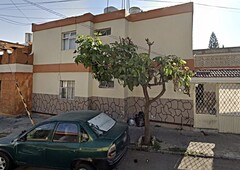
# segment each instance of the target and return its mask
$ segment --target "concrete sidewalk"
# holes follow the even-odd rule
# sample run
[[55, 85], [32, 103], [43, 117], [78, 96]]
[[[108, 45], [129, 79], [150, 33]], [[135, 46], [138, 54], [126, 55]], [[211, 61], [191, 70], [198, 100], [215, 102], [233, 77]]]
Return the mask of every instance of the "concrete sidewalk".
[[[226, 134], [214, 132], [207, 131], [189, 130], [180, 130], [162, 127], [156, 126], [152, 126], [152, 135], [156, 137], [157, 139], [161, 141], [161, 146], [160, 151], [162, 152], [175, 153], [179, 153], [193, 155], [203, 157], [208, 157], [228, 159], [236, 159], [240, 160], [240, 135], [232, 134]], [[144, 131], [144, 127], [129, 127], [131, 139], [131, 143], [134, 144], [139, 140], [139, 136], [143, 135]]]
[[[240, 135], [230, 134], [224, 134], [215, 132], [211, 132], [207, 131], [202, 132], [195, 130], [179, 130], [175, 129], [156, 126], [151, 126], [152, 131], [152, 135], [162, 142], [159, 151], [164, 152], [172, 153], [176, 154], [183, 153], [187, 150], [187, 154], [191, 154], [199, 156], [204, 156], [217, 158], [234, 159], [240, 159]], [[21, 132], [21, 131], [32, 127], [31, 123], [27, 116], [15, 117], [0, 116], [0, 137], [11, 135], [11, 136], [15, 136]], [[144, 132], [144, 128], [140, 127], [130, 126], [129, 128], [131, 140], [131, 146], [135, 146], [139, 138]], [[52, 116], [48, 115], [34, 113], [32, 116], [34, 121], [38, 123]]]

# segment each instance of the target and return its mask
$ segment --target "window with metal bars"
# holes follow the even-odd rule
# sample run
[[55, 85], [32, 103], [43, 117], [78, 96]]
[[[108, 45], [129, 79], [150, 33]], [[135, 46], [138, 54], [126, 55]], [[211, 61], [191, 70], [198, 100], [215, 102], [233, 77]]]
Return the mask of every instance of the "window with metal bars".
[[216, 89], [216, 84], [196, 84], [195, 92], [196, 94], [196, 113], [199, 114], [207, 114], [216, 115], [217, 109]]
[[75, 87], [75, 81], [69, 80], [61, 80], [60, 83], [60, 98], [65, 99], [74, 99]]
[[72, 31], [72, 32], [63, 33], [62, 36], [62, 50], [64, 50], [75, 49], [76, 47], [76, 42], [75, 44], [76, 38], [76, 31]]
[[106, 28], [102, 29], [96, 29], [94, 32], [95, 35], [98, 36], [106, 36], [111, 35], [111, 28]]

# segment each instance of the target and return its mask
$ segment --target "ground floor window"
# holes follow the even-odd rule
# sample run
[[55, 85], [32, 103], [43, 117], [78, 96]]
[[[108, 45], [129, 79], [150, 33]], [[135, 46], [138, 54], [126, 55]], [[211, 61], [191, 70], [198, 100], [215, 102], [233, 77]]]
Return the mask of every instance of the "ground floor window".
[[75, 87], [75, 81], [69, 80], [61, 80], [60, 83], [60, 98], [67, 99], [74, 99]]

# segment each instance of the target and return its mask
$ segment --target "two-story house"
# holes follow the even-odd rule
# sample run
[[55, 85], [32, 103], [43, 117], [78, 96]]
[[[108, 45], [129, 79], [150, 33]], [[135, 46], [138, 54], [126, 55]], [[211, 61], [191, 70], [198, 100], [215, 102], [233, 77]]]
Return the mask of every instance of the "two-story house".
[[[147, 52], [147, 45], [144, 38], [148, 38], [154, 42], [151, 56], [162, 55], [176, 55], [184, 59], [193, 67], [192, 43], [193, 21], [193, 3], [188, 3], [179, 5], [142, 12], [130, 14], [123, 10], [118, 10], [98, 15], [94, 15], [89, 13], [83, 15], [40, 24], [32, 24], [33, 38], [34, 66], [33, 71], [33, 111], [56, 114], [70, 110], [95, 109], [105, 111], [117, 119], [125, 119], [134, 115], [143, 109], [144, 98], [141, 88], [136, 88], [132, 91], [124, 88], [116, 81], [107, 84], [103, 84], [93, 79], [90, 69], [74, 63], [73, 57], [76, 46], [75, 42], [77, 35], [90, 35], [94, 36], [95, 32], [101, 33], [100, 37], [104, 43], [110, 43], [119, 40], [119, 37], [130, 37], [139, 48], [139, 52]], [[166, 92], [162, 98], [151, 105], [151, 121], [193, 126], [193, 98], [178, 92], [173, 92], [173, 85], [169, 83]], [[151, 90], [151, 96], [157, 95], [159, 89], [156, 87]]]

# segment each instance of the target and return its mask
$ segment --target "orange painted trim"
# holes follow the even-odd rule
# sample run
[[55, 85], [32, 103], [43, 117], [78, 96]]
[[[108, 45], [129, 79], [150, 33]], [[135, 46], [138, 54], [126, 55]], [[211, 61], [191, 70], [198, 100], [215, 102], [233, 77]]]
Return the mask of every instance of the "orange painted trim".
[[220, 67], [195, 67], [196, 70], [203, 70], [216, 69], [240, 69], [240, 66], [222, 66]]
[[183, 59], [187, 62], [186, 67], [187, 65], [190, 69], [191, 70], [195, 70], [196, 69], [194, 65], [194, 59]]
[[35, 65], [33, 67], [33, 73], [41, 73], [58, 72], [91, 72], [91, 69], [90, 68], [86, 68], [81, 64], [70, 63], [68, 64], [51, 64]]
[[75, 24], [80, 23], [91, 21], [93, 21], [94, 15], [90, 14], [92, 13], [88, 13], [81, 16], [75, 17], [74, 17], [58, 20], [45, 23], [41, 24], [34, 24], [33, 22], [32, 27], [32, 32], [34, 32], [48, 29], [60, 27], [64, 26], [71, 25]]
[[125, 19], [131, 22], [133, 22], [145, 20], [150, 19], [167, 16], [180, 14], [183, 13], [193, 12], [193, 4], [192, 2], [184, 4], [163, 8], [161, 8], [140, 13], [135, 14], [131, 14], [127, 16], [125, 10], [120, 10], [109, 13], [106, 13], [94, 16], [93, 14], [89, 13], [80, 16], [63, 19], [49, 22], [41, 24], [32, 24], [32, 32], [34, 32], [48, 29], [60, 27], [70, 25], [86, 22], [90, 22], [97, 23], [121, 19]]
[[140, 21], [145, 20], [161, 17], [175, 15], [184, 13], [193, 12], [193, 4], [192, 2], [184, 4], [180, 5], [179, 5], [163, 8], [152, 10], [140, 13], [134, 14], [130, 14], [132, 15], [127, 16], [127, 20], [131, 21], [132, 22]]
[[114, 20], [121, 19], [125, 18], [126, 12], [125, 14], [125, 10], [119, 10], [117, 11], [113, 11], [115, 12], [108, 13], [97, 15], [95, 16], [93, 22], [96, 23], [104, 22]]

